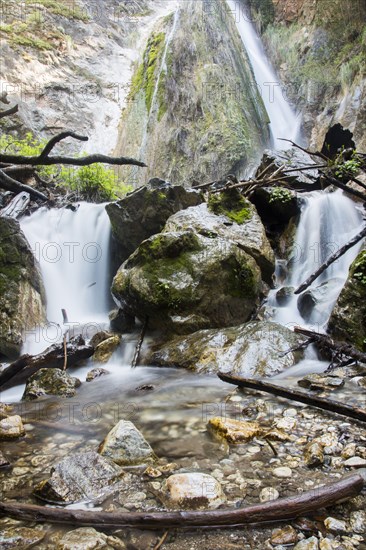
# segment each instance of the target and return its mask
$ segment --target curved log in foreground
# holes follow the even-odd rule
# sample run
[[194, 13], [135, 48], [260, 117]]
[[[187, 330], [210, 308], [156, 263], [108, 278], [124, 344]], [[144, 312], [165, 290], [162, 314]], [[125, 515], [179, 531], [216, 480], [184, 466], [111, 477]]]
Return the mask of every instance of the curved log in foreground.
[[223, 381], [237, 386], [265, 392], [281, 397], [299, 402], [342, 415], [359, 421], [366, 422], [366, 410], [348, 405], [337, 401], [321, 398], [315, 395], [309, 395], [304, 392], [275, 385], [262, 380], [241, 378], [241, 377], [219, 372], [218, 377]]
[[79, 526], [91, 526], [98, 529], [115, 529], [123, 527], [135, 527], [152, 530], [157, 529], [203, 527], [232, 527], [237, 525], [258, 524], [288, 520], [331, 506], [349, 499], [358, 495], [364, 487], [366, 479], [366, 469], [362, 469], [338, 481], [312, 490], [296, 496], [249, 506], [241, 509], [205, 511], [171, 511], [151, 513], [143, 512], [104, 512], [51, 508], [14, 502], [0, 502], [0, 516], [7, 516], [19, 520], [42, 523], [46, 522]]

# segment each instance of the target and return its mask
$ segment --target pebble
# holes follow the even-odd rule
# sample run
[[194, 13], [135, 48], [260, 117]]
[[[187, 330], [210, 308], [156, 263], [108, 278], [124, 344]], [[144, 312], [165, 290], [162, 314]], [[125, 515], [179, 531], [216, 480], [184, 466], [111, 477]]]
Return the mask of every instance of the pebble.
[[350, 522], [351, 530], [356, 533], [365, 535], [366, 531], [366, 513], [363, 509], [359, 511], [351, 512], [350, 517]]
[[273, 470], [273, 473], [276, 477], [281, 478], [289, 478], [292, 476], [292, 472], [291, 468], [287, 467], [278, 467]]
[[271, 543], [274, 545], [288, 545], [296, 543], [298, 539], [298, 534], [292, 526], [285, 526], [285, 527], [274, 530], [271, 537]]
[[338, 520], [338, 519], [331, 517], [329, 517], [324, 520], [324, 524], [327, 530], [337, 532], [345, 532], [347, 531], [346, 522], [342, 520]]
[[262, 502], [266, 502], [276, 500], [279, 498], [279, 493], [276, 488], [270, 487], [266, 487], [261, 490], [259, 497], [261, 503]]
[[319, 543], [319, 549], [322, 550], [333, 550], [333, 548], [334, 548], [330, 539], [327, 538], [323, 538]]
[[344, 463], [344, 465], [348, 467], [361, 468], [366, 466], [366, 460], [360, 457], [358, 457], [354, 456], [354, 457], [347, 459]]
[[311, 538], [305, 539], [303, 540], [296, 544], [296, 545], [293, 550], [319, 550], [318, 538], [314, 537], [309, 537]]
[[195, 509], [216, 508], [222, 504], [225, 499], [220, 483], [213, 477], [203, 473], [196, 472], [190, 473], [174, 474], [163, 482], [160, 495], [162, 502], [167, 506], [173, 508]]

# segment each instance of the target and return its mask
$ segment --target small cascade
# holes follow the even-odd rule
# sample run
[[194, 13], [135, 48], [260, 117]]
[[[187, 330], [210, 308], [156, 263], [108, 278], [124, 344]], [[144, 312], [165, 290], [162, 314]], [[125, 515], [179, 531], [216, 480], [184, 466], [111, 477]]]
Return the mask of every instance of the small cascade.
[[301, 115], [295, 113], [285, 95], [284, 88], [266, 54], [261, 40], [257, 33], [245, 7], [235, 0], [227, 0], [228, 6], [235, 19], [238, 30], [252, 66], [255, 78], [270, 120], [270, 129], [272, 141], [272, 147], [278, 150], [284, 150], [289, 148], [290, 144], [282, 141], [278, 138], [284, 138], [299, 142], [301, 139]]
[[[290, 327], [297, 325], [308, 327], [317, 330], [324, 330], [329, 319], [330, 314], [347, 278], [349, 267], [356, 256], [361, 245], [352, 248], [334, 263], [300, 295], [294, 295], [293, 291], [311, 275], [333, 253], [346, 243], [356, 234], [360, 231], [363, 222], [362, 213], [355, 205], [354, 201], [345, 196], [342, 191], [338, 190], [332, 193], [317, 191], [307, 194], [306, 201], [299, 222], [291, 255], [288, 262], [289, 272], [284, 279], [282, 289], [277, 288], [269, 294], [268, 306], [273, 309], [273, 320]], [[281, 267], [281, 260], [277, 267], [277, 278], [280, 278]]]
[[27, 339], [24, 352], [38, 353], [50, 345], [60, 332], [56, 327], [63, 324], [62, 308], [66, 311], [70, 326], [77, 328], [89, 322], [102, 324], [108, 322], [109, 300], [109, 272], [110, 256], [109, 252], [110, 234], [110, 222], [103, 204], [80, 203], [76, 211], [67, 208], [55, 209], [40, 208], [34, 214], [21, 220], [21, 226], [40, 265], [47, 301], [47, 317], [51, 330], [40, 329], [40, 333]]

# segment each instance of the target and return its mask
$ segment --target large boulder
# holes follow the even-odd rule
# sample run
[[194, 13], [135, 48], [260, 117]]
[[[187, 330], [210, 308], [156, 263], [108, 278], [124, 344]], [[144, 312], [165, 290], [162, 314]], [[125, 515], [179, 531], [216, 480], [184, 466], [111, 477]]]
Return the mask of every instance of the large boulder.
[[57, 504], [71, 504], [75, 502], [86, 501], [93, 501], [108, 494], [116, 489], [120, 480], [124, 473], [120, 467], [110, 460], [93, 451], [89, 451], [64, 458], [51, 469], [51, 477], [41, 482], [35, 487], [34, 492], [35, 496], [45, 501]]
[[36, 326], [45, 322], [45, 297], [41, 277], [36, 260], [27, 241], [16, 220], [9, 218], [0, 217], [0, 354], [12, 359], [19, 354], [24, 341], [26, 331], [32, 329]]
[[27, 381], [22, 399], [26, 401], [34, 400], [47, 395], [56, 395], [64, 397], [72, 397], [76, 395], [76, 390], [81, 384], [80, 379], [70, 376], [67, 372], [57, 368], [43, 368], [31, 376]]
[[175, 186], [167, 184], [156, 187], [148, 185], [136, 190], [117, 202], [113, 202], [106, 206], [106, 210], [111, 222], [113, 235], [117, 241], [117, 251], [118, 259], [122, 262], [131, 255], [143, 240], [161, 231], [168, 218], [173, 214], [188, 207], [200, 204], [204, 200], [202, 194], [193, 190], [188, 190], [181, 186]]
[[298, 362], [302, 357], [301, 351], [282, 354], [302, 342], [303, 338], [281, 325], [270, 322], [253, 322], [242, 325], [218, 330], [202, 330], [185, 337], [177, 337], [155, 349], [143, 361], [149, 364], [167, 367], [182, 367], [201, 373], [231, 372], [235, 374], [250, 377], [265, 377], [274, 375], [284, 371]]
[[366, 350], [366, 250], [360, 252], [350, 268], [348, 279], [337, 301], [329, 321], [328, 328], [329, 332], [337, 338], [351, 343], [361, 350]]
[[[226, 211], [222, 208], [218, 216], [212, 210], [216, 210], [221, 205], [222, 194], [214, 195], [215, 201], [210, 200], [208, 204], [204, 203], [198, 206], [189, 208], [170, 217], [165, 226], [164, 232], [186, 231], [191, 229], [196, 233], [213, 239], [219, 237], [240, 245], [256, 262], [261, 270], [263, 279], [271, 285], [275, 266], [275, 257], [266, 235], [264, 227], [253, 205], [241, 197], [243, 201], [241, 208], [241, 218], [238, 217], [239, 211]], [[237, 202], [241, 199], [239, 195]], [[234, 217], [230, 217], [233, 212]]]
[[213, 234], [200, 235], [190, 231], [160, 233], [144, 241], [133, 255], [122, 265], [114, 279], [112, 289], [113, 295], [123, 308], [142, 320], [149, 316], [149, 328], [166, 329], [179, 333], [189, 333], [203, 328], [224, 327], [240, 324], [248, 320], [258, 304], [262, 289], [260, 269], [252, 257], [233, 242]]

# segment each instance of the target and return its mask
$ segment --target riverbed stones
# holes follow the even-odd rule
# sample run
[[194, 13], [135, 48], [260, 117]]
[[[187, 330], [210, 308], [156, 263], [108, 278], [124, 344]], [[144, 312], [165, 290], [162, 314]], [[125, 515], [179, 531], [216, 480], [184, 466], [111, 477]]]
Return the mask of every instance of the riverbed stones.
[[366, 466], [366, 459], [364, 459], [360, 457], [354, 456], [355, 457], [348, 458], [348, 459], [344, 461], [344, 465], [351, 468], [365, 468]]
[[271, 544], [276, 546], [277, 545], [291, 545], [296, 543], [298, 539], [298, 535], [295, 529], [292, 526], [288, 525], [274, 530], [271, 536]]
[[344, 386], [345, 380], [339, 377], [334, 376], [330, 376], [320, 375], [315, 373], [307, 375], [298, 381], [298, 385], [305, 388], [312, 390], [318, 391], [331, 390], [335, 390], [340, 388]]
[[70, 456], [63, 459], [52, 468], [50, 478], [41, 482], [35, 487], [34, 492], [35, 496], [48, 502], [62, 504], [70, 504], [82, 501], [93, 501], [117, 489], [119, 481], [124, 474], [123, 470], [111, 460], [93, 451], [88, 451]]
[[347, 530], [347, 526], [345, 521], [344, 520], [340, 520], [332, 517], [327, 517], [324, 521], [325, 526], [328, 531], [337, 532], [346, 532]]
[[[208, 204], [204, 203], [198, 206], [189, 208], [179, 212], [169, 218], [164, 228], [164, 232], [172, 232], [192, 230], [196, 233], [206, 236], [214, 240], [219, 237], [232, 242], [237, 243], [244, 247], [245, 251], [253, 258], [261, 269], [262, 277], [268, 284], [272, 284], [272, 276], [274, 272], [274, 265], [275, 259], [273, 251], [269, 242], [266, 236], [265, 230], [260, 218], [255, 208], [250, 202], [246, 201], [242, 206], [245, 211], [245, 215], [239, 224], [224, 213], [217, 215], [211, 210]], [[235, 203], [239, 203], [240, 200], [244, 200], [242, 196], [238, 194]]]
[[224, 439], [229, 443], [235, 444], [239, 443], [246, 442], [263, 433], [259, 422], [253, 421], [254, 422], [239, 421], [231, 419], [224, 419], [217, 417], [209, 420], [207, 425], [208, 431], [212, 433], [216, 437]]
[[41, 543], [45, 536], [46, 532], [38, 527], [37, 529], [15, 526], [17, 527], [12, 527], [1, 530], [0, 535], [0, 548], [4, 549], [4, 550], [16, 548], [20, 549], [35, 548]]
[[293, 550], [319, 550], [319, 543], [318, 538], [314, 536], [309, 538], [301, 540], [301, 541], [297, 543]]
[[267, 502], [276, 500], [279, 498], [279, 494], [278, 490], [273, 487], [264, 487], [261, 491], [259, 497], [260, 502]]
[[284, 353], [298, 345], [304, 340], [287, 328], [273, 322], [251, 322], [246, 324], [219, 330], [203, 330], [184, 337], [176, 337], [167, 343], [155, 346], [145, 359], [146, 363], [166, 367], [173, 366], [186, 368], [201, 373], [231, 372], [238, 375], [247, 376], [270, 376], [284, 371], [298, 362], [303, 356], [303, 351]]
[[310, 467], [314, 467], [322, 465], [324, 462], [324, 447], [317, 441], [310, 442], [305, 448], [304, 453], [305, 464]]
[[231, 241], [218, 237], [214, 238], [197, 234], [190, 230], [185, 231], [160, 233], [144, 241], [137, 250], [119, 269], [113, 281], [112, 292], [117, 301], [142, 321], [149, 316], [149, 328], [165, 330], [185, 334], [206, 328], [234, 326], [247, 321], [259, 304], [262, 288], [261, 273], [255, 259]]
[[0, 468], [4, 468], [10, 465], [10, 463], [9, 461], [4, 454], [0, 451]]
[[67, 372], [57, 368], [43, 368], [30, 377], [27, 381], [22, 399], [26, 401], [30, 401], [46, 395], [55, 395], [69, 398], [76, 395], [76, 390], [81, 384], [80, 380], [74, 377], [70, 376]]
[[45, 322], [45, 301], [43, 285], [37, 262], [23, 233], [18, 222], [12, 218], [0, 217], [0, 354], [12, 359], [19, 355], [25, 338], [26, 331]]
[[141, 433], [131, 421], [121, 420], [114, 426], [100, 445], [98, 452], [102, 455], [108, 457], [116, 463], [122, 466], [126, 466], [142, 464], [152, 462], [155, 458], [153, 450]]
[[[70, 531], [64, 535], [57, 545], [55, 550], [108, 550], [114, 548], [108, 544], [109, 537], [105, 534], [97, 531], [93, 528], [89, 527], [90, 528], [80, 528]], [[124, 549], [124, 546], [119, 547]]]
[[186, 189], [182, 186], [164, 185], [156, 187], [147, 185], [129, 194], [121, 200], [108, 204], [106, 210], [111, 222], [112, 232], [118, 244], [117, 253], [121, 262], [128, 258], [144, 240], [161, 231], [168, 218], [173, 214], [188, 207], [197, 205], [204, 201], [202, 194], [197, 191]]
[[163, 482], [159, 496], [165, 505], [170, 508], [189, 509], [214, 509], [221, 505], [225, 499], [220, 483], [213, 477], [203, 473], [196, 472], [192, 473], [186, 473], [174, 474]]
[[16, 439], [25, 435], [25, 429], [21, 417], [18, 415], [12, 415], [14, 416], [9, 416], [0, 420], [0, 440], [9, 440]]
[[292, 469], [286, 466], [281, 466], [283, 467], [278, 467], [274, 468], [273, 473], [275, 477], [280, 478], [288, 478], [292, 477]]
[[121, 335], [112, 335], [112, 336], [104, 340], [99, 344], [97, 346], [94, 353], [93, 358], [94, 362], [107, 363], [113, 354], [120, 344], [121, 340]]
[[362, 510], [358, 510], [360, 511], [355, 511], [350, 514], [350, 524], [351, 530], [355, 533], [362, 534], [360, 535], [365, 535], [366, 531], [366, 511]]

